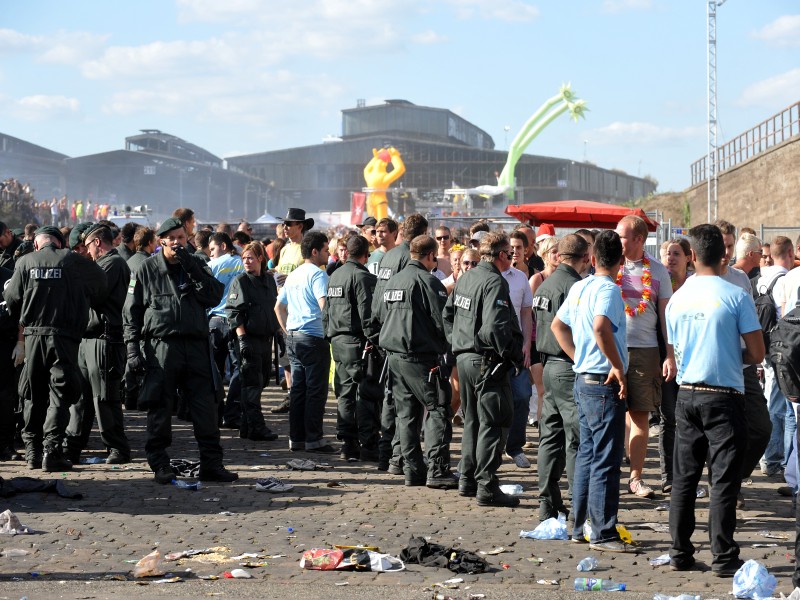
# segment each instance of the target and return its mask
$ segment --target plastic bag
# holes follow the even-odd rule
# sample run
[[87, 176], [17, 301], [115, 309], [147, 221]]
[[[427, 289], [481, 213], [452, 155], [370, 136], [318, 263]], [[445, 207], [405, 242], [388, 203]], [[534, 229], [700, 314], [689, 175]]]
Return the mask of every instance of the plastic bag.
[[370, 559], [370, 570], [374, 572], [383, 572], [400, 571], [405, 570], [405, 565], [402, 560], [393, 556], [372, 551], [367, 551]]
[[21, 534], [31, 534], [32, 530], [22, 524], [17, 516], [9, 509], [0, 514], [0, 534], [18, 535]]
[[733, 580], [733, 594], [738, 598], [751, 598], [754, 600], [760, 600], [772, 597], [777, 585], [776, 578], [767, 571], [766, 567], [754, 560], [748, 560], [735, 574]]
[[133, 571], [133, 576], [137, 578], [161, 576], [165, 574], [163, 567], [163, 557], [159, 550], [155, 550], [141, 559], [136, 564]]
[[321, 549], [310, 549], [303, 553], [300, 563], [300, 567], [304, 569], [317, 570], [336, 570], [344, 558], [344, 554], [342, 550]]
[[[617, 524], [616, 526], [616, 530], [620, 537], [623, 542], [628, 544], [632, 544], [633, 542], [632, 536], [625, 526]], [[584, 523], [583, 528], [583, 532], [584, 538], [587, 542], [591, 541], [591, 537], [592, 531], [591, 523], [588, 518]]]
[[558, 518], [549, 518], [543, 521], [532, 531], [520, 531], [520, 538], [526, 538], [544, 540], [566, 540], [569, 538], [566, 525], [566, 516], [560, 513]]

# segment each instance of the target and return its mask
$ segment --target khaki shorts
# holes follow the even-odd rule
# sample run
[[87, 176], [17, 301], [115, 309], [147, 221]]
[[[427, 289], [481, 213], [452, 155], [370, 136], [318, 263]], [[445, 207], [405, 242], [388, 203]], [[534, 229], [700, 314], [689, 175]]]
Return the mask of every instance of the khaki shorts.
[[629, 362], [627, 374], [627, 403], [629, 411], [651, 412], [657, 410], [661, 403], [661, 388], [663, 381], [660, 355], [658, 347], [652, 348], [629, 348]]

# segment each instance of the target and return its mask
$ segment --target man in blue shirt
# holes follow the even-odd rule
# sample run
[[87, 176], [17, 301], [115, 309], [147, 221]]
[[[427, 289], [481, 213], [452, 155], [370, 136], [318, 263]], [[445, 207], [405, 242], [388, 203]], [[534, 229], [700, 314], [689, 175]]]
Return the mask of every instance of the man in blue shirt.
[[327, 237], [320, 232], [313, 231], [306, 234], [300, 243], [303, 263], [287, 275], [285, 282], [279, 293], [275, 309], [278, 320], [287, 337], [287, 347], [291, 365], [290, 412], [290, 449], [294, 451], [303, 450], [326, 453], [335, 453], [335, 449], [323, 439], [323, 414], [328, 392], [328, 383], [331, 357], [329, 343], [324, 337], [322, 314], [327, 292], [328, 276], [322, 268], [327, 264], [329, 256]]
[[[690, 539], [695, 527], [696, 489], [707, 459], [711, 476], [711, 503], [709, 509], [709, 535], [713, 557], [712, 574], [731, 578], [743, 563], [739, 556], [739, 548], [733, 538], [736, 522], [736, 502], [741, 484], [741, 465], [747, 440], [747, 426], [744, 416], [744, 386], [743, 364], [758, 364], [763, 360], [765, 352], [763, 339], [753, 300], [745, 290], [720, 278], [725, 248], [722, 232], [715, 225], [705, 224], [691, 229], [689, 233], [696, 272], [673, 296], [666, 310], [668, 342], [674, 349], [678, 369], [677, 380], [680, 386], [676, 406], [676, 430], [673, 478], [669, 523], [672, 540], [670, 567], [674, 570], [685, 571], [695, 567], [694, 547]], [[745, 349], [740, 348], [739, 338], [744, 339]]]
[[243, 264], [228, 234], [223, 232], [216, 232], [211, 235], [208, 242], [211, 258], [208, 264], [215, 278], [225, 285], [221, 303], [209, 310], [209, 321], [215, 361], [220, 377], [224, 376], [227, 359], [231, 361], [231, 374], [226, 402], [219, 402], [220, 425], [228, 428], [239, 429], [241, 420], [240, 399], [241, 389], [239, 379], [239, 365], [238, 356], [233, 346], [233, 337], [230, 331], [226, 314], [224, 309], [231, 283], [238, 275], [244, 272]]
[[573, 542], [584, 542], [582, 530], [587, 517], [591, 523], [590, 548], [597, 551], [632, 552], [632, 547], [622, 541], [616, 529], [619, 500], [620, 467], [623, 453], [625, 432], [627, 351], [625, 305], [615, 281], [622, 260], [622, 245], [619, 235], [613, 231], [604, 231], [596, 238], [592, 260], [596, 274], [574, 284], [552, 323], [551, 329], [562, 348], [574, 362], [573, 369], [576, 373], [575, 392], [580, 428], [580, 440], [573, 476], [572, 507], [574, 518]]

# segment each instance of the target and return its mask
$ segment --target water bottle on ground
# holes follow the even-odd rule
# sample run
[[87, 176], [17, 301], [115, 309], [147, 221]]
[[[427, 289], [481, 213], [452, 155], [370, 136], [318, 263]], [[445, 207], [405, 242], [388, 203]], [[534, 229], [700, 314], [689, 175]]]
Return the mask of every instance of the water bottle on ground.
[[199, 490], [202, 486], [201, 482], [197, 481], [198, 482], [189, 482], [178, 479], [174, 479], [173, 483], [176, 487], [180, 488], [194, 491]]
[[577, 566], [577, 570], [583, 572], [591, 571], [597, 568], [598, 562], [596, 558], [592, 557], [586, 557], [579, 562]]
[[574, 589], [577, 591], [626, 591], [626, 584], [602, 579], [588, 578], [576, 578], [574, 582]]

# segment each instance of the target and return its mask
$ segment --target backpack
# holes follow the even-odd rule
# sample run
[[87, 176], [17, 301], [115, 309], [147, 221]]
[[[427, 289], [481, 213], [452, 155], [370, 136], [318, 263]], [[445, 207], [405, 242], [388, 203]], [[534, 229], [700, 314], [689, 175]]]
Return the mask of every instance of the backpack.
[[776, 379], [781, 392], [792, 402], [800, 402], [800, 298], [794, 308], [781, 319], [777, 323], [770, 336], [771, 340], [767, 355], [774, 367]]
[[755, 306], [760, 325], [761, 325], [765, 346], [768, 350], [770, 346], [770, 339], [771, 331], [774, 329], [778, 322], [777, 310], [772, 292], [779, 279], [786, 274], [778, 274], [773, 280], [764, 294], [758, 292], [755, 284], [753, 285]]

